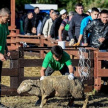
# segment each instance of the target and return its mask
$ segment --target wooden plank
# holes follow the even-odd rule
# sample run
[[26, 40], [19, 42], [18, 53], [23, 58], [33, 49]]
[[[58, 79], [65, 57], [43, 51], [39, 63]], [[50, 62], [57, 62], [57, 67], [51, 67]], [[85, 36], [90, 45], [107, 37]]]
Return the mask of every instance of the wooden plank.
[[14, 96], [18, 95], [17, 90], [18, 89], [12, 88], [14, 89], [10, 88], [2, 88], [1, 91], [1, 95], [10, 96]]
[[[7, 96], [17, 96], [15, 95], [19, 96], [18, 92], [17, 94], [17, 89], [13, 88], [6, 88], [2, 87], [1, 91], [1, 95], [4, 96], [4, 95]], [[84, 91], [85, 92], [91, 92], [93, 90], [93, 86], [85, 86]], [[27, 93], [22, 93], [24, 94], [20, 94], [20, 96], [31, 96], [31, 95]]]
[[36, 76], [38, 77], [24, 77], [23, 80], [29, 80], [27, 79], [36, 80], [40, 79], [40, 76]]
[[107, 60], [108, 62], [108, 56], [106, 57], [102, 56], [104, 57], [98, 57], [98, 60]]
[[29, 35], [20, 35], [19, 33], [18, 37], [27, 38], [37, 38], [37, 39], [41, 37], [39, 36], [33, 35], [27, 36]]
[[[43, 59], [20, 59], [20, 67], [34, 67], [34, 66], [41, 66], [42, 65]], [[79, 60], [78, 59], [72, 59], [72, 64], [73, 66], [78, 66]], [[85, 63], [87, 60], [85, 60]], [[91, 62], [91, 65], [93, 62]], [[93, 61], [93, 60], [92, 61]]]
[[42, 66], [43, 59], [19, 59], [19, 67], [29, 67]]
[[12, 59], [18, 59], [19, 57], [19, 51], [10, 51], [11, 55], [10, 54], [11, 58]]
[[40, 44], [40, 39], [33, 39], [29, 38], [27, 39], [23, 38], [19, 38], [15, 41], [18, 42], [24, 42], [29, 43]]
[[108, 52], [98, 52], [98, 57], [108, 57]]
[[98, 72], [98, 76], [101, 77], [108, 77], [108, 69], [99, 69]]
[[18, 76], [18, 69], [17, 68], [11, 69], [7, 68], [3, 68], [2, 70], [2, 74], [0, 75], [5, 76]]

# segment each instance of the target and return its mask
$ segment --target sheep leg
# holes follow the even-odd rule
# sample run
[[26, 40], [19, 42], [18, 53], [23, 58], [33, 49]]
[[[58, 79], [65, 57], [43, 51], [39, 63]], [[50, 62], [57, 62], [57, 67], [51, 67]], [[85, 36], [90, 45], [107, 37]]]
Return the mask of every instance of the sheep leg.
[[85, 100], [83, 104], [83, 107], [81, 108], [87, 108], [88, 100], [89, 100], [89, 96], [87, 95]]
[[42, 95], [42, 99], [40, 107], [42, 108], [46, 103], [47, 99], [46, 100], [47, 95]]

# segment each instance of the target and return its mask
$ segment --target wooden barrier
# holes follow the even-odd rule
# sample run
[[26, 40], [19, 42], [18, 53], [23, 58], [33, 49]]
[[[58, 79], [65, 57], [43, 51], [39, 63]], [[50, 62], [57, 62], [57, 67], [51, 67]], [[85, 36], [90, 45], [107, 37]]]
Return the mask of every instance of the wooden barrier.
[[[10, 87], [2, 86], [2, 95], [18, 95], [16, 91], [17, 88], [22, 81], [26, 79], [30, 79], [35, 80], [33, 79], [37, 79], [40, 77], [24, 77], [24, 67], [37, 67], [42, 65], [42, 63], [43, 59], [24, 59], [24, 51], [38, 51], [40, 50], [47, 51], [45, 50], [49, 51], [51, 47], [47, 48], [44, 48], [39, 47], [35, 48], [20, 48], [20, 50], [18, 51], [11, 51], [10, 67], [11, 68], [5, 69], [3, 69], [2, 76], [10, 76]], [[78, 49], [68, 48], [64, 50], [70, 54], [70, 56], [75, 56], [72, 59], [73, 66], [77, 67], [76, 68], [75, 75], [77, 77], [79, 77], [78, 70], [78, 64], [79, 60], [78, 56], [77, 52], [78, 54]], [[85, 88], [85, 92], [87, 92], [92, 91], [94, 87], [93, 86], [94, 82], [93, 77], [93, 63], [91, 66], [91, 70], [90, 77], [88, 79], [84, 80]], [[88, 54], [86, 55], [91, 57], [91, 62], [93, 62], [93, 50], [91, 50], [91, 54], [89, 56]]]
[[[42, 62], [42, 60], [45, 56], [45, 54], [49, 51], [51, 47], [58, 44], [54, 39], [49, 39], [45, 38], [42, 36], [34, 36], [16, 35], [13, 31], [13, 35], [11, 32], [11, 36], [8, 36], [7, 43], [9, 44], [10, 42], [10, 46], [7, 47], [11, 50], [18, 50], [19, 46], [20, 46], [20, 42], [24, 42], [36, 44], [37, 46], [37, 48], [23, 48], [23, 50], [22, 52], [20, 47], [20, 49], [17, 53], [19, 54], [17, 59], [12, 59], [15, 63], [13, 67], [14, 69], [12, 70], [8, 69], [4, 69], [4, 71], [5, 71], [3, 75], [5, 75], [6, 72], [11, 78], [11, 88], [16, 87], [18, 87], [19, 83], [23, 80], [29, 78], [25, 78], [24, 75], [24, 67], [31, 66], [40, 66]], [[107, 70], [108, 69], [102, 69], [101, 66], [101, 61], [103, 60], [107, 60], [108, 56], [107, 57], [108, 53], [106, 52], [99, 52], [99, 50], [98, 49], [88, 48], [87, 46], [87, 49], [89, 49], [91, 54], [90, 55], [92, 65], [91, 70], [90, 77], [92, 78], [87, 79], [87, 87], [89, 87], [89, 82], [92, 89], [91, 90], [93, 89], [93, 85], [98, 92], [101, 88], [101, 78], [104, 77], [108, 77]], [[65, 51], [71, 56], [73, 62], [73, 66], [77, 67], [76, 68], [75, 76], [79, 77], [78, 70], [78, 63], [79, 59], [78, 52], [78, 47], [70, 47], [68, 46], [68, 42], [66, 42], [66, 47]], [[25, 60], [24, 57], [23, 59], [24, 51], [39, 51], [40, 53], [40, 60]], [[89, 55], [87, 53], [86, 55], [86, 60]], [[6, 71], [11, 71], [11, 75], [10, 72], [8, 74]], [[15, 56], [14, 54], [13, 57]], [[31, 78], [34, 79], [36, 78]], [[90, 92], [90, 87], [89, 90]], [[22, 57], [21, 55], [22, 53]], [[15, 70], [15, 74], [14, 72]], [[94, 79], [94, 83], [93, 81]], [[15, 81], [17, 82], [14, 82]]]
[[102, 61], [108, 61], [108, 52], [103, 52], [95, 51], [94, 53], [95, 57], [94, 55], [94, 62], [95, 60], [94, 65], [94, 80], [95, 78], [94, 83], [94, 87], [98, 92], [101, 88], [101, 83], [102, 79], [101, 81], [102, 77], [108, 77], [108, 69], [103, 68], [102, 65]]

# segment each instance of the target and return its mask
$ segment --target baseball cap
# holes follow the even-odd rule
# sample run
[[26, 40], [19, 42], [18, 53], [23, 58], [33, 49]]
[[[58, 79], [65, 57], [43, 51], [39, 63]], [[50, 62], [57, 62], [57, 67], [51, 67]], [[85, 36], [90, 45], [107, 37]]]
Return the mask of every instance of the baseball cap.
[[67, 11], [64, 9], [63, 8], [60, 12], [60, 15], [62, 15], [66, 13]]

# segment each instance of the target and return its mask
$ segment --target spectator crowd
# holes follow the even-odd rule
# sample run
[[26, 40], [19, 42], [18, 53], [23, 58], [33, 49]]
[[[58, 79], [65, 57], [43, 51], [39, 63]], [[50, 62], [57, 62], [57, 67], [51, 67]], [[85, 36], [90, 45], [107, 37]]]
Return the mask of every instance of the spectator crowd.
[[34, 10], [34, 12], [23, 13], [22, 15], [21, 11], [18, 15], [16, 12], [16, 25], [17, 29], [20, 29], [20, 34], [27, 35], [35, 35], [39, 36], [42, 35], [46, 38], [52, 38], [58, 41], [69, 41], [69, 45], [72, 46], [89, 46], [97, 48], [106, 49], [107, 45], [107, 32], [108, 14], [108, 10], [100, 10], [100, 8], [98, 8], [94, 7], [90, 9], [85, 13], [84, 12], [84, 8], [82, 4], [81, 3], [77, 3], [75, 6], [75, 12], [71, 11], [68, 14], [66, 10], [67, 9], [62, 9], [60, 12], [56, 10], [52, 9], [51, 8], [49, 14], [43, 13], [41, 13], [39, 7], [35, 7]]

